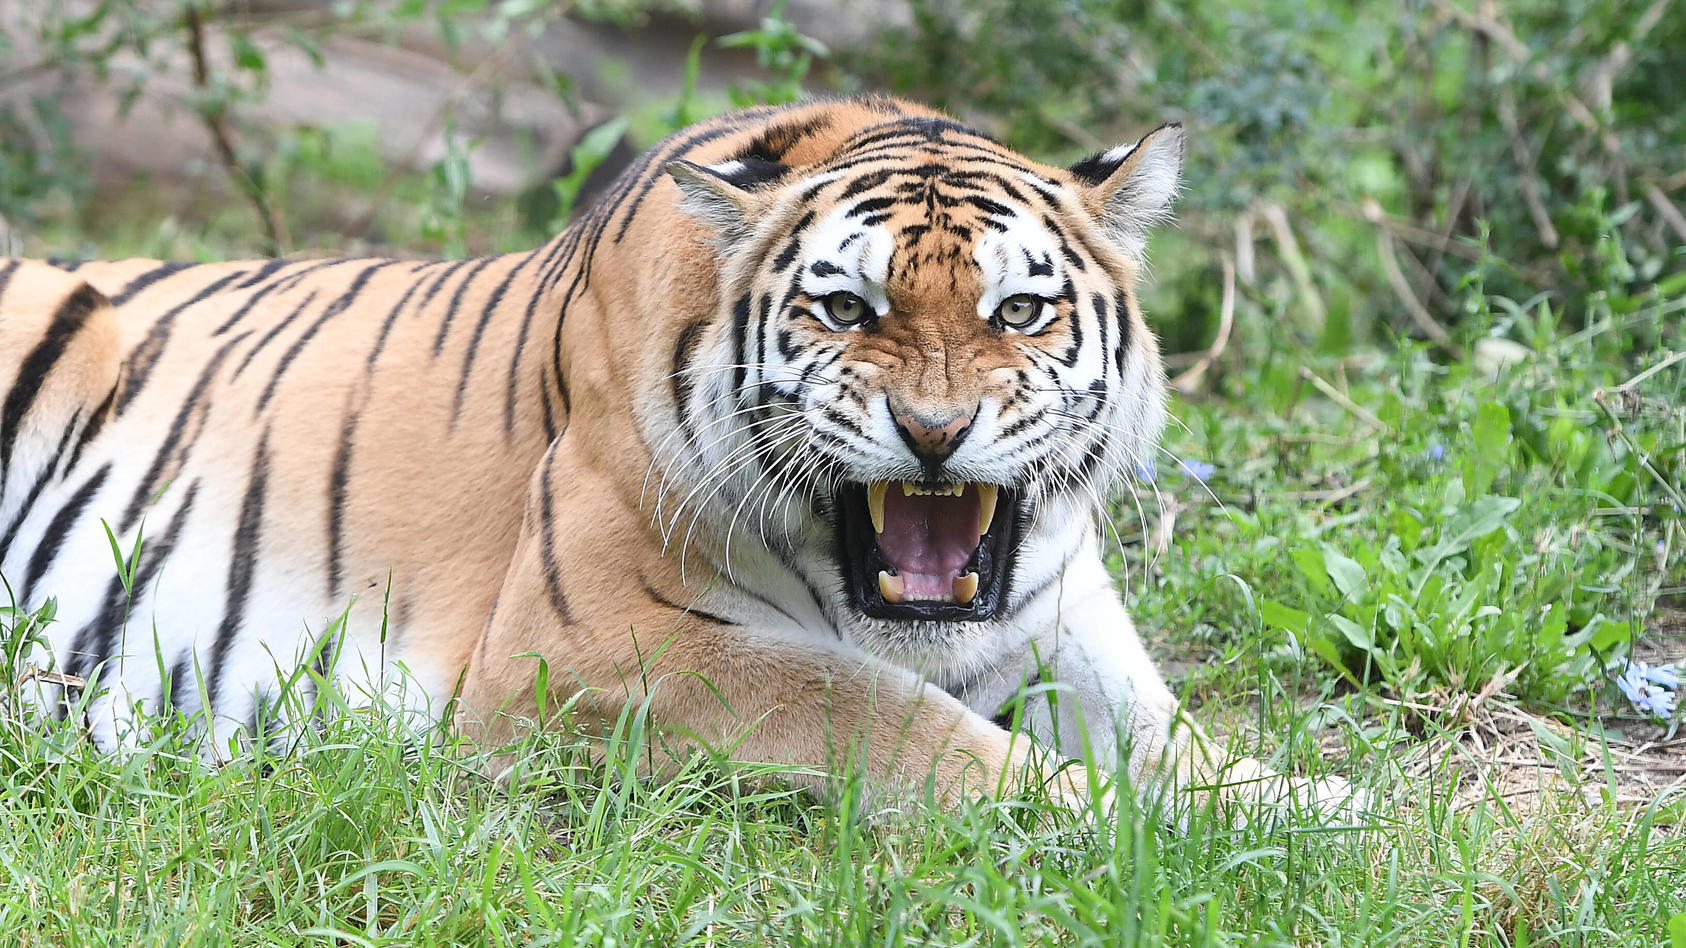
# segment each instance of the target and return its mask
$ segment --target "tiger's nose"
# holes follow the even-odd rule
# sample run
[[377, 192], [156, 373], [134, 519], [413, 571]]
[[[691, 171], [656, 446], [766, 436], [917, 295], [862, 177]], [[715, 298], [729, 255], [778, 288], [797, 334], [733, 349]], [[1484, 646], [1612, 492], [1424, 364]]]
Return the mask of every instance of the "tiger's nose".
[[930, 414], [892, 408], [892, 415], [902, 439], [917, 456], [928, 462], [940, 462], [953, 454], [968, 433], [973, 419], [971, 414]]

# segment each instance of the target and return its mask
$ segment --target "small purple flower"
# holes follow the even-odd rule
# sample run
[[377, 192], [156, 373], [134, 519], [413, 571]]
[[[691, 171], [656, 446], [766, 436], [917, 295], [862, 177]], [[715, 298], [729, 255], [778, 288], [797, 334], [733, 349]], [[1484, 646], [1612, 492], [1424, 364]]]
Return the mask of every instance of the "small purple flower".
[[1677, 706], [1677, 696], [1671, 689], [1680, 687], [1680, 677], [1672, 665], [1651, 666], [1644, 662], [1630, 662], [1616, 681], [1617, 686], [1638, 711], [1666, 720], [1671, 718]]
[[1437, 442], [1431, 444], [1428, 448], [1425, 454], [1426, 458], [1431, 462], [1438, 463], [1444, 460], [1445, 452], [1445, 446]]
[[1148, 460], [1142, 460], [1137, 462], [1136, 471], [1136, 475], [1139, 480], [1146, 483], [1154, 483], [1156, 476], [1156, 471], [1153, 462]]
[[1215, 470], [1214, 465], [1200, 460], [1181, 460], [1179, 465], [1183, 473], [1203, 483], [1208, 480]]
[[1648, 666], [1644, 663], [1639, 663], [1644, 670], [1643, 674], [1646, 680], [1652, 683], [1672, 690], [1680, 688], [1681, 680], [1679, 673], [1672, 663], [1656, 666]]

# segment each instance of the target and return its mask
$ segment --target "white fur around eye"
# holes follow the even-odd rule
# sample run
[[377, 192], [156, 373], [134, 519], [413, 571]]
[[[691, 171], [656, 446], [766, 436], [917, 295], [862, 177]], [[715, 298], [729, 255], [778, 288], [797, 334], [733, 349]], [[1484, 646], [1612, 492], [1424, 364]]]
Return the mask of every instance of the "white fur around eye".
[[980, 318], [992, 318], [1004, 299], [1024, 294], [1046, 299], [1058, 298], [1064, 291], [1066, 278], [1063, 273], [1064, 262], [1057, 239], [1041, 225], [1026, 216], [1018, 216], [1010, 223], [1007, 232], [991, 232], [976, 243], [973, 256], [983, 276], [983, 291], [978, 307]]
[[[859, 218], [848, 215], [849, 206], [845, 206], [832, 212], [812, 227], [804, 237], [798, 278], [802, 291], [817, 299], [836, 292], [848, 292], [860, 296], [880, 317], [888, 312], [888, 299], [884, 288], [894, 248], [894, 238], [886, 228], [878, 224], [864, 226]], [[821, 264], [822, 272], [834, 267], [842, 272], [815, 273], [815, 264]]]

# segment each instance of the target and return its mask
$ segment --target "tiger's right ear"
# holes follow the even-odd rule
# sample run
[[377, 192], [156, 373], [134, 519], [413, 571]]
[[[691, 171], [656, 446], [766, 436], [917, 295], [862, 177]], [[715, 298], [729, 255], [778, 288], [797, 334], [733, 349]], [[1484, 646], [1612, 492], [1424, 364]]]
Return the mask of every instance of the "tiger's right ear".
[[670, 162], [665, 169], [678, 185], [682, 193], [680, 208], [714, 232], [722, 251], [730, 252], [750, 236], [763, 205], [762, 187], [781, 178], [791, 169], [782, 163], [753, 158], [744, 158], [707, 166], [680, 159]]

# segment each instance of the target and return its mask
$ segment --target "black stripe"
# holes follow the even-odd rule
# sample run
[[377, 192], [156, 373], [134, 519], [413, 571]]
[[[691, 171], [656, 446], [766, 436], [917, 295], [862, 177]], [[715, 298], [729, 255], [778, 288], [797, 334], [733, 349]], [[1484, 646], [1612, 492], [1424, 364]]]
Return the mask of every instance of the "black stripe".
[[[126, 620], [139, 606], [160, 569], [174, 551], [196, 498], [199, 482], [195, 481], [188, 489], [180, 506], [172, 517], [161, 540], [155, 545], [141, 545], [139, 562], [133, 575], [128, 596], [124, 596], [120, 581], [109, 588], [105, 606], [100, 615], [77, 634], [75, 650], [81, 655], [102, 664], [116, 657], [118, 633], [126, 624]], [[164, 703], [164, 696], [161, 689], [159, 701], [160, 709]]]
[[[184, 650], [170, 670], [165, 686], [168, 690], [168, 702], [173, 709], [184, 718], [188, 715], [182, 698], [188, 685], [197, 683], [190, 678], [192, 653], [192, 648]], [[160, 705], [162, 705], [164, 698], [161, 694]]]
[[234, 370], [233, 377], [237, 379], [262, 349], [282, 332], [310, 306], [318, 295], [318, 291], [312, 290], [288, 315], [270, 329], [245, 355]]
[[[465, 399], [467, 385], [481, 340], [493, 316], [514, 279], [538, 255], [529, 253], [517, 264], [495, 288], [484, 305], [468, 345], [455, 394], [452, 415], [453, 427], [458, 419]], [[506, 425], [506, 434], [512, 429], [512, 425]]]
[[157, 282], [185, 269], [192, 267], [194, 264], [179, 262], [162, 262], [152, 269], [135, 278], [110, 300], [114, 307], [121, 307], [139, 293]]
[[1124, 360], [1126, 350], [1131, 340], [1130, 333], [1130, 318], [1132, 314], [1129, 305], [1128, 298], [1121, 289], [1116, 295], [1114, 302], [1117, 312], [1116, 316], [1119, 333], [1114, 356], [1116, 368], [1121, 382], [1124, 374]]
[[493, 255], [482, 258], [459, 285], [453, 295], [433, 344], [433, 354], [436, 358], [442, 351], [445, 340], [455, 316], [469, 287], [480, 273], [495, 261], [499, 260], [501, 256]]
[[[171, 457], [177, 454], [179, 444], [195, 411], [203, 400], [211, 382], [232, 349], [252, 333], [248, 330], [237, 335], [223, 344], [207, 363], [179, 408], [164, 439], [145, 474], [139, 483], [119, 523], [119, 531], [126, 533], [138, 520], [147, 501], [151, 499], [160, 486], [162, 475]], [[197, 430], [192, 440], [179, 449], [183, 460], [198, 436]]]
[[78, 408], [63, 432], [52, 457], [40, 472], [6, 530], [0, 537], [0, 563], [4, 562], [18, 532], [44, 488], [52, 479], [65, 453], [71, 437], [81, 420], [81, 412]]
[[113, 414], [115, 403], [123, 383], [121, 376], [114, 384], [89, 418], [78, 438], [65, 469], [67, 474], [76, 468], [83, 451], [99, 432], [108, 418]]
[[5, 267], [0, 269], [0, 297], [3, 297], [13, 275], [20, 265], [20, 260], [13, 259], [8, 261]]
[[418, 313], [424, 311], [444, 285], [450, 278], [465, 266], [475, 261], [472, 257], [448, 262], [440, 274], [417, 302], [416, 308]]
[[285, 352], [279, 361], [257, 402], [255, 411], [262, 412], [275, 392], [281, 378], [303, 349], [328, 320], [344, 312], [362, 291], [375, 271], [392, 265], [398, 261], [385, 261], [367, 267], [356, 276], [347, 291], [326, 306], [318, 318], [308, 326]]
[[747, 351], [747, 333], [751, 310], [751, 298], [749, 294], [741, 295], [734, 303], [733, 308], [732, 336], [733, 348], [731, 361], [734, 365], [733, 372], [733, 392], [741, 392], [745, 386]]
[[[992, 718], [991, 722], [1004, 730], [1011, 730], [1015, 711], [1020, 703], [1017, 698], [1032, 689], [1039, 688], [1042, 683], [1040, 671], [1037, 671], [1018, 691], [1014, 696], [1009, 698]], [[961, 693], [977, 679], [973, 678], [948, 690], [951, 695], [961, 700]]]
[[35, 605], [32, 598], [35, 586], [48, 570], [68, 534], [74, 527], [85, 509], [110, 474], [112, 465], [108, 462], [96, 471], [53, 517], [28, 563], [22, 601], [30, 606]]
[[246, 271], [238, 271], [210, 284], [188, 299], [170, 309], [156, 319], [143, 340], [129, 355], [125, 361], [129, 375], [129, 381], [118, 400], [117, 411], [120, 415], [140, 392], [160, 358], [176, 317], [185, 310], [199, 303], [244, 275]]
[[84, 282], [59, 307], [41, 340], [20, 365], [18, 373], [0, 411], [0, 496], [3, 496], [11, 459], [25, 414], [33, 403], [46, 376], [59, 359], [95, 309], [105, 304], [105, 298]]
[[[104, 639], [102, 628], [106, 617], [116, 615], [116, 622], [121, 622], [126, 609], [127, 599], [121, 578], [114, 576], [108, 584], [101, 609], [93, 618], [77, 632], [67, 653], [64, 670], [68, 675], [86, 680], [94, 677], [94, 669], [109, 657], [101, 646], [95, 645], [96, 638]], [[87, 681], [84, 688], [96, 683]]]
[[250, 288], [268, 279], [280, 269], [295, 262], [284, 259], [275, 259], [267, 262], [237, 288]]
[[[505, 432], [513, 432], [521, 360], [529, 336], [531, 325], [540, 302], [544, 299], [550, 271], [544, 269], [550, 265], [551, 254], [547, 253], [540, 267], [539, 286], [529, 293], [528, 302], [518, 334], [514, 351], [510, 359], [506, 391]], [[552, 244], [563, 252], [562, 265], [555, 273], [561, 273], [565, 268], [586, 226], [584, 222], [573, 226]], [[541, 398], [545, 401], [546, 431], [553, 430], [553, 425], [549, 418], [548, 391], [543, 384], [543, 375], [540, 371]], [[557, 319], [562, 320], [566, 313], [559, 309]], [[553, 360], [559, 359], [559, 355], [553, 354]]]
[[[264, 285], [251, 295], [243, 305], [213, 331], [212, 336], [219, 336], [225, 333], [244, 318], [261, 300], [272, 293], [288, 289], [297, 284], [300, 279], [311, 272], [342, 262], [338, 260], [330, 260], [316, 263], [287, 278], [279, 279]], [[248, 288], [265, 279], [278, 268], [292, 262], [288, 261], [273, 261], [259, 270], [257, 275], [239, 285], [239, 289]]]
[[383, 323], [375, 341], [366, 358], [365, 369], [365, 378], [372, 376], [376, 362], [382, 353], [391, 330], [400, 314], [421, 284], [421, 280], [411, 283], [397, 303], [389, 312]]
[[692, 321], [681, 330], [676, 343], [670, 376], [670, 382], [676, 417], [681, 432], [689, 445], [694, 442], [689, 406], [693, 385], [690, 373], [690, 364], [701, 335], [709, 321], [704, 318]]
[[268, 446], [269, 433], [267, 429], [260, 438], [252, 464], [252, 468], [233, 539], [233, 548], [228, 577], [224, 613], [213, 642], [207, 686], [211, 705], [215, 705], [220, 692], [227, 653], [243, 624], [257, 565], [267, 484], [270, 472]]
[[330, 474], [328, 514], [328, 593], [330, 599], [339, 599], [343, 586], [343, 568], [344, 522], [348, 482], [356, 428], [360, 419], [360, 410], [353, 409], [348, 411], [342, 422], [337, 450]]
[[553, 502], [550, 484], [552, 469], [558, 446], [554, 443], [546, 455], [539, 488], [541, 496], [541, 556], [544, 569], [547, 591], [552, 605], [564, 624], [571, 624], [572, 620], [561, 581], [560, 571], [555, 550]]
[[665, 597], [646, 580], [643, 583], [643, 590], [651, 599], [660, 604], [711, 623], [721, 625], [737, 625], [733, 621], [697, 608], [676, 602]]

